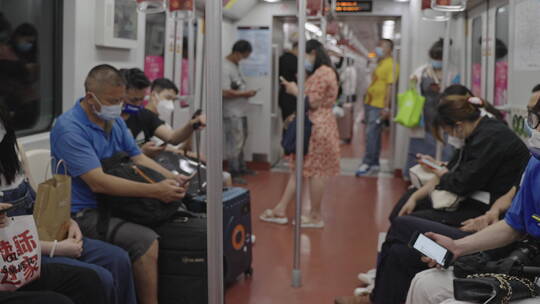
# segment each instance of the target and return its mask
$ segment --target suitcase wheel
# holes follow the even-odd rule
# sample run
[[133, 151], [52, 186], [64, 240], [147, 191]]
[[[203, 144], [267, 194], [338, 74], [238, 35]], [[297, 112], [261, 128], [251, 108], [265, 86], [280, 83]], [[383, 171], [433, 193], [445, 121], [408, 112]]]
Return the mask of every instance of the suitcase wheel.
[[246, 276], [250, 276], [249, 277], [253, 276], [253, 271], [254, 273], [253, 267], [250, 267], [249, 269], [244, 272], [245, 277]]

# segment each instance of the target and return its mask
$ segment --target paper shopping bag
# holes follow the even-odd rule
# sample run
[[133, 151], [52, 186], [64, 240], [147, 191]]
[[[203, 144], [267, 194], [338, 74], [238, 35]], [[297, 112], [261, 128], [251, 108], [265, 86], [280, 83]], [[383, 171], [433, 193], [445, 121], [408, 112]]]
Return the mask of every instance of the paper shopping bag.
[[38, 278], [40, 274], [41, 256], [41, 250], [36, 227], [32, 215], [27, 215], [23, 216], [18, 216], [8, 219], [9, 223], [7, 227], [0, 229], [0, 278], [0, 291], [13, 291], [30, 282]]
[[69, 228], [71, 208], [71, 177], [67, 175], [54, 174], [52, 178], [45, 181], [38, 186], [36, 201], [34, 208], [34, 215], [40, 240], [46, 241], [63, 240], [67, 237], [67, 233]]

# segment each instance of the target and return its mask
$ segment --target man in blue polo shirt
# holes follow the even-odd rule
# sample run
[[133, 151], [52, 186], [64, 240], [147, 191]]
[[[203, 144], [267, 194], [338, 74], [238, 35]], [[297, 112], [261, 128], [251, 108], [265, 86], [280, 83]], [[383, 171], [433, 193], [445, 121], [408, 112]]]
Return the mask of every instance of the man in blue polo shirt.
[[[519, 190], [506, 214], [504, 219], [476, 233], [460, 239], [454, 240], [442, 235], [431, 233], [425, 234], [452, 252], [455, 258], [474, 253], [503, 247], [520, 240], [526, 235], [540, 241], [540, 193], [538, 185], [540, 184], [540, 92], [534, 92], [527, 107], [528, 111], [527, 126], [531, 131], [532, 135], [529, 141], [529, 148], [533, 157], [530, 158], [528, 165], [522, 178], [522, 182]], [[453, 303], [464, 303], [462, 302], [453, 302], [453, 293], [452, 284], [453, 276], [451, 271], [443, 271], [435, 269], [431, 269], [420, 273], [414, 278], [409, 291], [407, 303]], [[527, 304], [538, 303], [538, 299], [528, 299], [511, 303]], [[429, 261], [431, 267], [435, 265], [434, 261]]]
[[[169, 202], [183, 198], [186, 190], [178, 185], [184, 182], [183, 177], [175, 175], [141, 153], [125, 123], [120, 116], [126, 94], [125, 82], [117, 69], [109, 65], [98, 65], [90, 71], [85, 81], [85, 96], [78, 101], [74, 107], [60, 116], [51, 132], [51, 151], [54, 159], [66, 161], [68, 174], [72, 177], [72, 211], [84, 234], [90, 237], [98, 238], [96, 226], [98, 218], [96, 193], [120, 196], [143, 197], [155, 198], [165, 202]], [[133, 264], [134, 278], [140, 303], [157, 303], [157, 265], [158, 249], [157, 234], [149, 228], [132, 223], [117, 225], [121, 220], [117, 218], [111, 218], [107, 236], [111, 235], [111, 229], [116, 229], [114, 239], [108, 241], [128, 251]], [[167, 179], [159, 183], [151, 184], [139, 183], [109, 175], [103, 172], [100, 161], [122, 151], [127, 153], [135, 163], [151, 168], [163, 174]]]

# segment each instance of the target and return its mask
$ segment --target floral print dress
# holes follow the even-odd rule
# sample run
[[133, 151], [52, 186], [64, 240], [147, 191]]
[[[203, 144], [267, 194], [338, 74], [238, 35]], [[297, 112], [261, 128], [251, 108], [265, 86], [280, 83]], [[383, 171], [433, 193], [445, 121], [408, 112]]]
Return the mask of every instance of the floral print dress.
[[[312, 123], [313, 123], [308, 152], [304, 159], [303, 177], [328, 177], [337, 176], [340, 172], [340, 146], [337, 122], [332, 110], [337, 98], [338, 92], [338, 86], [336, 74], [333, 69], [327, 66], [320, 66], [307, 80], [305, 86], [305, 93], [308, 98], [310, 105], [309, 117]], [[291, 163], [294, 171], [294, 162]]]

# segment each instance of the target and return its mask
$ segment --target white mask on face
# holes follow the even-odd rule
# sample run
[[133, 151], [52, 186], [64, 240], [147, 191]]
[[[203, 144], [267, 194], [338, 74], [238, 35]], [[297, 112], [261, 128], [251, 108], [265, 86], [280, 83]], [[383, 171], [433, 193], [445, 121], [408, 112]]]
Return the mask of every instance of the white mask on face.
[[465, 140], [454, 136], [449, 135], [447, 139], [448, 144], [449, 144], [455, 148], [458, 149], [462, 149], [465, 144]]
[[161, 99], [160, 100], [158, 96], [156, 96], [158, 100], [157, 108], [160, 118], [171, 125], [172, 125], [171, 117], [173, 112], [174, 112], [174, 101], [171, 99]]
[[92, 94], [94, 98], [100, 106], [101, 107], [100, 111], [97, 111], [94, 106], [94, 113], [101, 119], [105, 121], [110, 121], [115, 120], [115, 119], [120, 117], [122, 113], [123, 103], [123, 102], [117, 105], [106, 106], [102, 104], [98, 98], [93, 94]]
[[2, 142], [4, 138], [7, 133], [7, 132], [3, 124], [0, 121], [0, 142]]

